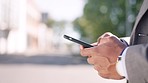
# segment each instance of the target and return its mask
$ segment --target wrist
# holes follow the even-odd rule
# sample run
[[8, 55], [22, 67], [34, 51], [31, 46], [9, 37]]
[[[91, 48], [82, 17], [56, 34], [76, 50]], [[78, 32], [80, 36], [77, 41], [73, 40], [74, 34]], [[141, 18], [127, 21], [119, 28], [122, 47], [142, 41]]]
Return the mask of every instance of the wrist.
[[120, 55], [117, 60], [116, 68], [118, 73], [122, 76], [125, 76], [126, 79], [128, 79], [126, 68], [125, 63], [125, 58], [128, 47], [126, 47]]
[[124, 79], [126, 77], [122, 75], [124, 75], [123, 72], [120, 71], [123, 71], [121, 60], [122, 56], [123, 53], [126, 48], [126, 47], [123, 46], [123, 48], [121, 48], [120, 54], [118, 56], [117, 61], [115, 66], [115, 70], [117, 74], [118, 72], [118, 75], [122, 77], [121, 79]]
[[122, 63], [120, 59], [118, 62], [117, 60], [116, 66], [116, 70], [119, 75], [125, 77], [125, 76]]

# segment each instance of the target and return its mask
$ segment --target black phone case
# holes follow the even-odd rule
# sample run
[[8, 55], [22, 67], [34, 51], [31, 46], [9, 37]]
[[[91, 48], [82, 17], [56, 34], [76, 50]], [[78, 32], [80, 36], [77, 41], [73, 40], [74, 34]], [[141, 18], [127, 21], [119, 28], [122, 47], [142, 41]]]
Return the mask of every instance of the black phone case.
[[76, 39], [66, 35], [64, 35], [64, 38], [74, 42], [79, 44], [83, 46], [84, 48], [88, 48], [93, 47], [93, 46], [83, 41], [79, 40]]

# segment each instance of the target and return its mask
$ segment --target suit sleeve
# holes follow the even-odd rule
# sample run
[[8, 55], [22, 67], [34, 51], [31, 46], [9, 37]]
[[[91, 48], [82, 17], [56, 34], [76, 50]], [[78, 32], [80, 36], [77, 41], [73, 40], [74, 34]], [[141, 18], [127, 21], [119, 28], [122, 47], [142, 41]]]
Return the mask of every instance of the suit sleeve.
[[129, 47], [126, 54], [125, 61], [127, 73], [129, 81], [129, 83], [148, 83], [148, 44], [142, 44], [138, 45], [130, 46]]

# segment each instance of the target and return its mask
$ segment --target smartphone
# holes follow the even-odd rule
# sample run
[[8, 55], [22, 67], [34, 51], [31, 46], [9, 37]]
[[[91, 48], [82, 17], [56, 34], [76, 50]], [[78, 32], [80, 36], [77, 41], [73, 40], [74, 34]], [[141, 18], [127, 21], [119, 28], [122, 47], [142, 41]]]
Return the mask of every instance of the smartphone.
[[88, 48], [93, 47], [93, 46], [85, 42], [74, 38], [67, 35], [64, 35], [64, 38], [76, 43], [81, 45], [85, 48]]

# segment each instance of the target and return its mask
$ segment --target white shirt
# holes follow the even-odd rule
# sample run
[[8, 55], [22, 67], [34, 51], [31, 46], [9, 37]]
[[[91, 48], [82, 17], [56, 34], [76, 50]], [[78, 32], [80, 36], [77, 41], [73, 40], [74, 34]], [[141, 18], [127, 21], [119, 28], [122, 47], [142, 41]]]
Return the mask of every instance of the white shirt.
[[126, 79], [128, 79], [126, 67], [125, 60], [126, 54], [128, 47], [123, 51], [123, 52], [121, 56], [121, 60], [119, 61], [118, 62], [116, 66], [117, 71], [121, 76], [125, 76]]

